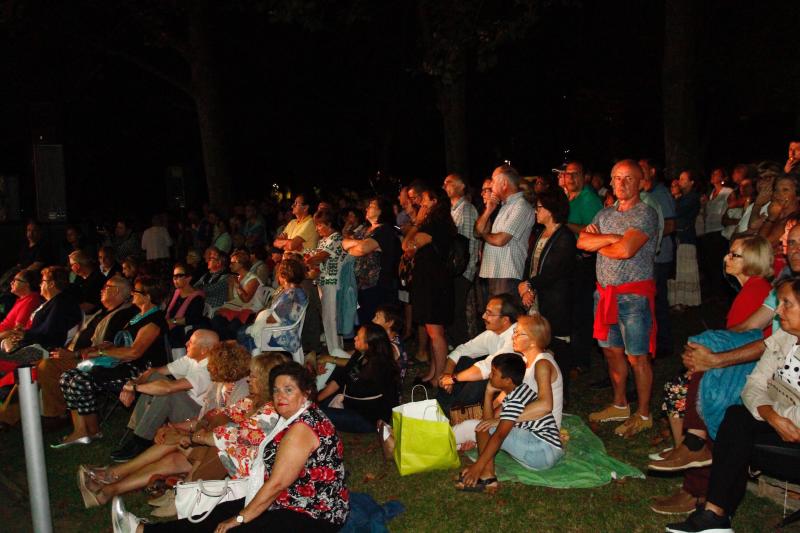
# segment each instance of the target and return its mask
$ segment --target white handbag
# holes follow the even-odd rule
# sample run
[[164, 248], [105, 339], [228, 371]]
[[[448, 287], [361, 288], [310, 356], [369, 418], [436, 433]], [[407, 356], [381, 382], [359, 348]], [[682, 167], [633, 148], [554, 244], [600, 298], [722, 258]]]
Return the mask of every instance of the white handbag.
[[248, 479], [234, 479], [227, 478], [223, 480], [200, 480], [192, 482], [178, 483], [176, 487], [175, 505], [178, 519], [186, 518], [193, 523], [197, 523], [206, 519], [217, 505], [224, 502], [237, 500], [246, 497], [247, 491]]
[[177, 484], [175, 502], [177, 517], [181, 519], [185, 518], [194, 523], [198, 523], [206, 519], [217, 505], [224, 502], [245, 498], [245, 505], [250, 503], [263, 484], [264, 480], [264, 468], [263, 455], [267, 444], [273, 440], [275, 436], [305, 411], [310, 404], [306, 402], [302, 408], [288, 419], [281, 419], [272, 430], [259, 445], [258, 452], [250, 470], [250, 474], [247, 478], [218, 480], [183, 482]]

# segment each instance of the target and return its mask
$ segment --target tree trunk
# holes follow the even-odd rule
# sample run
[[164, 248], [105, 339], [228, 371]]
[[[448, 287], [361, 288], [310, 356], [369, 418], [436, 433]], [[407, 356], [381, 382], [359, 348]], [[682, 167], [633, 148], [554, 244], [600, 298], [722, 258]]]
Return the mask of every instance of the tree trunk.
[[700, 9], [695, 0], [671, 0], [664, 3], [665, 15], [664, 32], [664, 53], [662, 70], [663, 113], [665, 160], [665, 177], [668, 181], [677, 178], [680, 171], [687, 168], [701, 170], [703, 161], [699, 137], [699, 124], [696, 102], [697, 93], [696, 82]]
[[437, 80], [435, 84], [438, 98], [438, 107], [442, 116], [446, 164], [447, 173], [459, 173], [467, 181], [469, 177], [469, 171], [467, 147], [466, 100], [466, 81], [463, 69], [459, 66], [455, 69], [460, 73], [447, 81]]
[[191, 54], [189, 59], [191, 72], [191, 92], [194, 97], [197, 113], [209, 199], [210, 204], [218, 208], [228, 208], [232, 202], [232, 185], [228, 155], [226, 148], [224, 130], [225, 117], [217, 72], [216, 63], [209, 40], [212, 33], [209, 27], [210, 21], [208, 0], [203, 0], [196, 3], [190, 12], [189, 39]]

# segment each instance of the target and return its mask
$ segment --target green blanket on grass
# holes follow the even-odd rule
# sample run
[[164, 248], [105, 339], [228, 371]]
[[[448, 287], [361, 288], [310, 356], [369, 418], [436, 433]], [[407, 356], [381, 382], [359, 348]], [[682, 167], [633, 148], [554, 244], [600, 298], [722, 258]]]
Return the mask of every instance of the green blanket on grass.
[[[551, 469], [540, 471], [530, 470], [522, 466], [504, 451], [499, 452], [496, 458], [496, 477], [503, 482], [511, 481], [531, 485], [538, 485], [556, 488], [590, 488], [604, 485], [615, 479], [626, 477], [645, 478], [641, 471], [608, 455], [602, 442], [578, 416], [564, 414], [562, 420], [562, 427], [568, 431], [570, 437], [564, 457]], [[477, 450], [472, 450], [467, 454], [472, 460], [477, 460]]]

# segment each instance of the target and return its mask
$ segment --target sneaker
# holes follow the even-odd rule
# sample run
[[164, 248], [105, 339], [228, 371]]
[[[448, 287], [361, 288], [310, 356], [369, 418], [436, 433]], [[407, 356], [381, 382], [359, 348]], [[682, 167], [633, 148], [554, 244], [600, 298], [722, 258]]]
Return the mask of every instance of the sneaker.
[[651, 510], [659, 514], [683, 514], [690, 513], [696, 510], [698, 505], [704, 503], [704, 499], [698, 498], [680, 488], [677, 492], [665, 497], [653, 498], [653, 502], [650, 506]]
[[651, 429], [653, 425], [652, 416], [645, 419], [636, 414], [626, 420], [614, 430], [615, 434], [624, 438], [629, 438], [647, 429]]
[[708, 447], [704, 446], [698, 451], [691, 451], [684, 443], [671, 452], [663, 460], [653, 461], [648, 464], [649, 469], [657, 471], [669, 472], [680, 471], [692, 468], [703, 467], [712, 464], [712, 454]]
[[659, 452], [649, 453], [648, 458], [652, 461], [659, 461], [665, 459], [668, 455], [673, 449], [673, 447], [669, 447], [664, 449]]
[[147, 449], [152, 445], [152, 441], [148, 441], [133, 434], [133, 437], [124, 445], [120, 448], [112, 452], [110, 457], [115, 462], [125, 462], [134, 458]]
[[625, 420], [629, 419], [630, 415], [630, 407], [629, 405], [622, 408], [616, 406], [612, 404], [600, 411], [591, 413], [588, 418], [590, 422], [609, 422]]
[[668, 533], [698, 533], [702, 532], [709, 533], [734, 533], [729, 520], [727, 517], [721, 517], [708, 510], [698, 509], [689, 516], [684, 522], [668, 524], [664, 530]]

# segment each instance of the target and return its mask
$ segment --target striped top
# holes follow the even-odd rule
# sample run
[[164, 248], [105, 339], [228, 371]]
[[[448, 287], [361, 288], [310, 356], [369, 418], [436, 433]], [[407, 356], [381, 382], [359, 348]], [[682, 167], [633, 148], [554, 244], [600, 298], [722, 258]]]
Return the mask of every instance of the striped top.
[[562, 448], [559, 429], [555, 419], [551, 412], [536, 420], [517, 421], [526, 406], [538, 399], [538, 394], [525, 383], [522, 383], [505, 397], [502, 403], [502, 407], [499, 419], [515, 422], [514, 427], [524, 430], [529, 431], [539, 438], [556, 447]]

